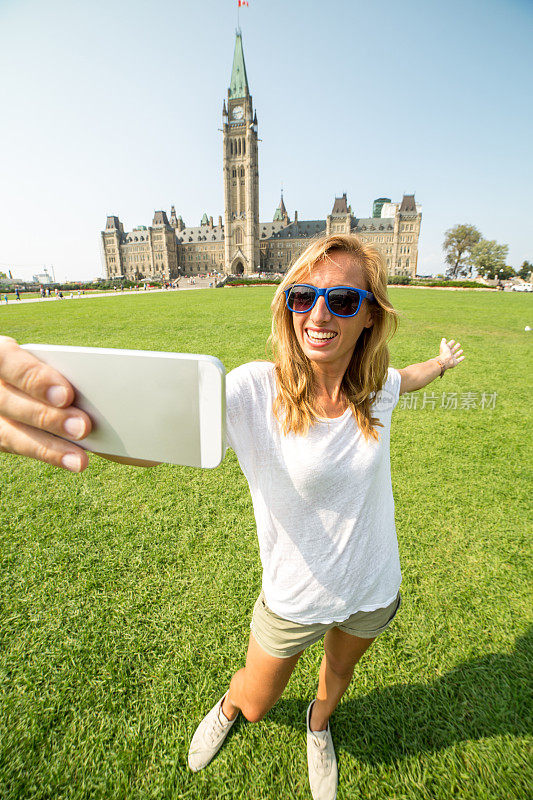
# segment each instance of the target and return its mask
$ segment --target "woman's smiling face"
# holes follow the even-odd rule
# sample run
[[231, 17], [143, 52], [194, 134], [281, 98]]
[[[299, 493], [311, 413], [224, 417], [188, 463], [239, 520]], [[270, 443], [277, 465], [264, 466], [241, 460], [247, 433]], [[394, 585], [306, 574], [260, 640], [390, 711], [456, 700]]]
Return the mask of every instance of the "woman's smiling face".
[[[344, 375], [349, 364], [357, 341], [363, 330], [372, 326], [371, 307], [367, 300], [363, 300], [357, 316], [344, 318], [331, 314], [326, 305], [324, 297], [319, 297], [314, 306], [308, 313], [292, 313], [293, 326], [298, 341], [304, 353], [316, 368]], [[336, 286], [352, 286], [359, 289], [368, 290], [362, 269], [356, 262], [351, 254], [341, 251], [331, 251], [326, 259], [319, 260], [312, 269], [311, 277], [305, 281], [319, 288], [330, 288]]]

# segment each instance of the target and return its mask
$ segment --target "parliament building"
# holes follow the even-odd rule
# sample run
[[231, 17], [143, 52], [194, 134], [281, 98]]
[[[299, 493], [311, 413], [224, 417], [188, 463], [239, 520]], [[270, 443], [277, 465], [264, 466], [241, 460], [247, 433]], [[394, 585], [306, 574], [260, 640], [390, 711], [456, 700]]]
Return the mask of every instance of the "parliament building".
[[422, 213], [413, 195], [404, 195], [400, 203], [384, 197], [373, 201], [372, 216], [360, 218], [353, 212], [346, 195], [335, 198], [331, 213], [323, 220], [299, 220], [297, 211], [290, 219], [282, 197], [271, 222], [259, 222], [258, 122], [248, 85], [241, 34], [237, 31], [231, 80], [222, 113], [223, 147], [224, 219], [219, 215], [217, 223], [205, 213], [199, 226], [188, 227], [172, 205], [170, 216], [163, 210], [155, 211], [151, 226], [139, 226], [127, 233], [118, 216], [108, 216], [102, 238], [107, 278], [145, 279], [171, 281], [179, 277], [216, 272], [225, 274], [244, 275], [260, 272], [284, 273], [314, 237], [331, 233], [355, 233], [364, 241], [372, 243], [382, 253], [390, 275], [415, 276]]

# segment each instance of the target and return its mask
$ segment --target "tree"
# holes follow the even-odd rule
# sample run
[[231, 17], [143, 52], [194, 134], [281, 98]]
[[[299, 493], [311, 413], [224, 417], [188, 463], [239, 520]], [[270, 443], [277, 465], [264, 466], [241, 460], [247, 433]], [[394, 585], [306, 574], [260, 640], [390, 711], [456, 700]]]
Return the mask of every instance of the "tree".
[[530, 276], [533, 269], [533, 264], [527, 261], [524, 261], [520, 268], [517, 272], [517, 274], [522, 280], [527, 281]]
[[507, 265], [504, 267], [498, 269], [497, 277], [501, 280], [506, 280], [512, 277], [516, 277], [516, 273], [513, 267]]
[[481, 239], [478, 243], [473, 246], [470, 254], [468, 260], [469, 265], [479, 273], [483, 277], [489, 279], [510, 277], [515, 271], [505, 265], [508, 252], [508, 245], [500, 245], [494, 240], [489, 240]]
[[465, 224], [461, 225], [457, 225], [446, 231], [443, 245], [443, 249], [446, 254], [445, 260], [449, 267], [446, 274], [453, 279], [468, 272], [467, 260], [473, 248], [481, 239], [481, 233], [475, 226]]
[[[6, 279], [7, 277], [7, 275], [5, 273], [0, 271], [0, 279]], [[526, 261], [525, 263], [527, 263]]]

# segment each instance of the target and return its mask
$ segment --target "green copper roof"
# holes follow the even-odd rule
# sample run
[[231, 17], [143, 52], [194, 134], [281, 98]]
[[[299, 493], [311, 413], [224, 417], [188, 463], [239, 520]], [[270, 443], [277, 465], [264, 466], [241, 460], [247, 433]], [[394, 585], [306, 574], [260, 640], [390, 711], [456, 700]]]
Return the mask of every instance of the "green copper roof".
[[229, 90], [229, 98], [244, 98], [249, 92], [245, 65], [244, 58], [241, 33], [237, 31], [236, 38], [233, 65], [230, 85]]
[[201, 221], [201, 225], [207, 225], [209, 221], [206, 213], [204, 213], [204, 214]]
[[282, 194], [281, 198], [280, 203], [275, 212], [274, 216], [273, 221], [282, 221], [287, 214]]

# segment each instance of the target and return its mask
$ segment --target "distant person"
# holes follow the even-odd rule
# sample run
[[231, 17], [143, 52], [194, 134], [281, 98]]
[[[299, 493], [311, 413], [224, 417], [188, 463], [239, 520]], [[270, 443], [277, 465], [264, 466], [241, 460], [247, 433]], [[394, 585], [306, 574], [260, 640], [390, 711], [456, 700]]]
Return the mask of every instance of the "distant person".
[[21, 300], [19, 288], [18, 290], [18, 287], [15, 291], [16, 296], [16, 300], [19, 301]]
[[[350, 683], [356, 663], [394, 619], [401, 604], [401, 576], [390, 469], [390, 433], [392, 414], [401, 394], [421, 389], [464, 360], [459, 343], [441, 338], [438, 356], [399, 370], [390, 366], [388, 343], [397, 326], [397, 314], [387, 295], [387, 269], [377, 250], [352, 235], [330, 235], [312, 242], [284, 277], [272, 301], [275, 362], [257, 361], [239, 366], [228, 374], [226, 388], [227, 443], [235, 452], [251, 491], [263, 571], [262, 589], [253, 609], [246, 664], [234, 674], [228, 688], [200, 723], [191, 739], [187, 763], [194, 772], [203, 769], [219, 751], [240, 711], [251, 723], [261, 720], [281, 696], [303, 651], [323, 637], [324, 651], [315, 698], [311, 698], [306, 715], [308, 772], [313, 800], [334, 800], [337, 789], [337, 767], [329, 720]], [[34, 396], [24, 395], [25, 377], [39, 362], [8, 339], [0, 343], [0, 379], [18, 375], [19, 385], [0, 394], [0, 415], [29, 420], [23, 430], [6, 420], [3, 450], [33, 455], [58, 466], [65, 452], [79, 458], [78, 472], [87, 466], [87, 453], [71, 443], [28, 427], [47, 418], [50, 431], [60, 430], [66, 415], [76, 413], [90, 431], [90, 423], [78, 408], [50, 409], [46, 417], [38, 413], [46, 388], [57, 384], [58, 373], [42, 364]], [[281, 743], [278, 729], [257, 733], [256, 740], [275, 754]], [[199, 621], [206, 628], [213, 623], [206, 611]], [[380, 724], [386, 733], [388, 721], [386, 711]]]
[[4, 296], [4, 300], [5, 304], [8, 304], [8, 297], [7, 292]]

